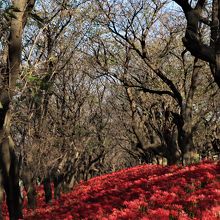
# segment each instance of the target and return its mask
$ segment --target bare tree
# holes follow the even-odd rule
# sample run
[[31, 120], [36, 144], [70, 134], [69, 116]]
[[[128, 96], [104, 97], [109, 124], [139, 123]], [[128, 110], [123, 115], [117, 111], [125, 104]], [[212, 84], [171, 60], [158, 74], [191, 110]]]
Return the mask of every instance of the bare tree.
[[21, 58], [22, 44], [22, 33], [28, 17], [34, 6], [35, 1], [30, 0], [30, 1], [25, 0], [21, 1], [13, 1], [11, 6], [10, 31], [8, 41], [8, 50], [7, 67], [4, 72], [1, 73], [2, 82], [1, 83], [0, 104], [0, 148], [1, 152], [0, 157], [2, 176], [3, 185], [6, 193], [7, 199], [7, 204], [9, 211], [10, 219], [17, 219], [22, 217], [22, 210], [21, 206], [19, 185], [18, 174], [18, 162], [15, 154], [14, 145], [10, 132], [10, 123], [11, 118], [10, 113], [10, 103], [15, 93], [14, 92], [17, 80], [20, 73]]
[[[127, 89], [127, 93], [131, 104], [133, 115], [134, 122], [137, 109], [133, 91], [138, 90], [154, 95], [171, 98], [174, 102], [169, 106], [163, 107], [164, 117], [171, 121], [177, 130], [177, 137], [178, 147], [176, 145], [175, 141], [171, 141], [174, 136], [173, 129], [165, 123], [163, 129], [163, 133], [159, 135], [165, 139], [162, 142], [162, 146], [166, 146], [172, 158], [176, 157], [175, 161], [178, 161], [178, 148], [181, 152], [185, 162], [189, 162], [194, 150], [192, 133], [196, 126], [192, 123], [193, 107], [193, 98], [198, 87], [198, 77], [203, 65], [196, 57], [191, 68], [191, 78], [187, 83], [184, 79], [182, 89], [172, 74], [172, 69], [167, 68], [167, 61], [175, 58], [183, 64], [183, 69], [187, 70], [185, 64], [185, 53], [180, 56], [176, 55], [173, 51], [174, 38], [179, 36], [177, 33], [182, 29], [177, 26], [169, 25], [167, 19], [167, 15], [162, 13], [165, 2], [151, 2], [148, 4], [141, 1], [136, 2], [128, 1], [125, 8], [124, 1], [113, 4], [109, 2], [105, 3], [97, 1], [103, 16], [98, 17], [99, 23], [109, 30], [113, 39], [124, 47], [129, 49], [124, 49], [124, 51], [133, 51], [137, 54], [125, 52], [122, 59], [124, 63], [122, 67], [123, 71], [116, 76], [115, 71], [116, 67], [110, 67], [108, 59], [114, 56], [114, 52], [109, 51], [109, 47], [105, 45], [102, 50], [98, 49], [97, 52], [98, 62], [107, 75], [109, 70], [113, 76], [120, 80]], [[139, 140], [142, 140], [142, 146], [151, 146], [144, 139], [143, 131], [139, 133], [136, 125], [135, 133]], [[137, 71], [134, 67], [137, 62], [133, 59], [138, 59], [138, 56], [142, 60], [139, 65], [143, 65]], [[145, 76], [139, 77], [138, 72], [145, 72]], [[152, 38], [154, 30], [159, 37]], [[158, 26], [161, 27], [160, 31], [155, 30]], [[109, 58], [102, 58], [107, 56], [111, 57]], [[154, 41], [158, 40], [158, 44]], [[185, 76], [188, 74], [186, 70]], [[135, 124], [139, 124], [138, 120]], [[174, 149], [173, 154], [171, 149]]]
[[[219, 35], [220, 23], [219, 0], [214, 0], [209, 2], [204, 0], [200, 0], [193, 2], [182, 0], [174, 0], [182, 9], [185, 15], [187, 21], [187, 25], [185, 33], [183, 40], [184, 45], [188, 51], [190, 51], [192, 55], [209, 63], [215, 81], [220, 88], [220, 40]], [[207, 34], [201, 32], [202, 23], [208, 27], [210, 32], [209, 39], [209, 43], [204, 43]], [[210, 3], [212, 8], [210, 13], [205, 13], [210, 10]]]

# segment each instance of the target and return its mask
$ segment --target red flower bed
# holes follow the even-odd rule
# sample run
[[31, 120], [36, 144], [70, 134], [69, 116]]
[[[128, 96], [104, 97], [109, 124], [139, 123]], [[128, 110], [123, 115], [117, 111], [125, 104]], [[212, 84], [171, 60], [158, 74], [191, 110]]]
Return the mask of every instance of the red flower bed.
[[217, 164], [206, 162], [200, 164], [188, 166], [189, 167], [171, 166], [164, 167], [156, 165], [144, 165], [122, 170], [121, 171], [93, 178], [86, 182], [82, 182], [75, 187], [71, 193], [63, 194], [60, 200], [54, 202], [50, 205], [46, 205], [43, 201], [43, 194], [40, 190], [38, 202], [38, 208], [34, 211], [30, 211], [24, 209], [24, 218], [29, 220], [40, 219], [44, 220], [49, 219], [57, 220], [72, 219], [91, 219], [114, 220], [118, 219], [123, 220], [134, 219], [151, 220], [173, 220], [177, 219], [184, 220], [191, 219], [214, 220], [220, 219], [220, 163]]

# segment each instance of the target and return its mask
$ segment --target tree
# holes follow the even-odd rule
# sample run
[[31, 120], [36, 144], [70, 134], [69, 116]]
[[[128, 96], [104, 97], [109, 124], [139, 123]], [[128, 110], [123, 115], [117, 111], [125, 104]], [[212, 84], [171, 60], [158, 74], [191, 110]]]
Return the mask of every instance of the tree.
[[[21, 165], [21, 178], [27, 191], [29, 207], [34, 208], [35, 188], [37, 178], [40, 178], [45, 187], [46, 202], [50, 202], [52, 198], [50, 183], [55, 180], [55, 185], [61, 185], [65, 182], [66, 188], [71, 188], [75, 183], [82, 179], [87, 179], [105, 171], [100, 164], [105, 155], [106, 140], [105, 135], [107, 132], [106, 125], [108, 125], [108, 113], [105, 106], [105, 95], [106, 91], [99, 80], [93, 79], [90, 75], [93, 70], [89, 63], [89, 58], [85, 53], [89, 51], [83, 51], [86, 39], [86, 36], [90, 34], [90, 27], [84, 28], [88, 21], [84, 11], [87, 11], [89, 7], [83, 7], [78, 10], [71, 5], [64, 6], [57, 2], [49, 1], [47, 7], [43, 7], [43, 3], [38, 3], [37, 8], [34, 12], [38, 15], [37, 20], [32, 20], [27, 24], [24, 36], [24, 40], [22, 77], [17, 83], [18, 94], [14, 100], [13, 111], [18, 113], [13, 115], [13, 121], [18, 122], [13, 124], [13, 129], [14, 137], [19, 144], [22, 164]], [[60, 191], [55, 189], [57, 197]]]
[[[210, 7], [209, 6], [210, 2], [203, 0], [199, 0], [195, 2], [182, 0], [174, 0], [182, 9], [185, 15], [186, 21], [187, 19], [187, 24], [184, 38], [183, 39], [183, 43], [187, 50], [191, 52], [192, 55], [196, 57], [209, 63], [212, 73], [214, 80], [220, 88], [220, 40], [219, 36], [220, 32], [220, 1], [216, 0], [211, 1], [212, 7], [211, 12], [208, 12]], [[203, 24], [208, 26], [210, 33], [209, 40], [208, 44], [203, 42], [207, 42], [206, 35], [208, 34], [201, 32], [201, 28]]]
[[18, 172], [18, 163], [15, 152], [14, 148], [14, 144], [10, 132], [11, 117], [10, 114], [10, 103], [15, 93], [14, 94], [17, 79], [20, 73], [21, 58], [22, 44], [22, 34], [28, 17], [34, 6], [35, 0], [24, 0], [20, 1], [14, 0], [12, 4], [9, 9], [11, 13], [10, 22], [10, 31], [8, 41], [8, 48], [7, 67], [1, 74], [2, 81], [1, 84], [2, 87], [0, 95], [0, 157], [2, 177], [3, 184], [6, 194], [8, 210], [9, 210], [10, 219], [15, 219], [22, 218], [22, 210], [21, 206], [19, 185]]
[[[145, 3], [142, 1], [132, 2], [134, 1], [121, 1], [113, 4], [110, 2], [105, 3], [97, 1], [101, 12], [97, 19], [101, 25], [109, 30], [113, 39], [123, 46], [120, 47], [126, 52], [116, 60], [124, 60], [122, 64], [115, 60], [116, 64], [111, 65], [109, 61], [115, 54], [115, 48], [111, 51], [109, 46], [104, 45], [102, 50], [98, 49], [97, 57], [100, 58], [98, 62], [107, 73], [112, 72], [112, 75], [122, 82], [126, 89], [131, 105], [133, 121], [132, 125], [136, 136], [142, 149], [159, 148], [163, 150], [170, 163], [175, 163], [179, 160], [178, 151], [181, 151], [181, 155], [184, 163], [189, 163], [193, 154], [194, 149], [193, 138], [193, 133], [197, 126], [193, 121], [193, 105], [195, 101], [193, 100], [195, 93], [198, 88], [198, 78], [201, 68], [206, 66], [196, 58], [190, 68], [186, 67], [185, 61], [188, 56], [185, 52], [180, 56], [176, 54], [174, 49], [175, 39], [179, 37], [181, 28], [177, 24], [167, 21], [167, 15], [162, 13], [165, 3], [163, 2], [151, 2]], [[159, 109], [157, 114], [162, 114], [165, 120], [161, 132], [157, 131], [161, 140], [161, 144], [155, 143], [152, 146], [146, 139], [146, 134], [139, 127], [141, 119], [138, 115], [138, 108], [137, 104], [138, 90], [147, 93], [163, 97], [163, 103], [167, 103], [168, 100], [173, 100], [171, 105], [165, 106]], [[177, 72], [185, 75], [182, 88], [179, 86], [181, 77]], [[169, 61], [177, 59], [177, 66], [172, 65], [168, 66]], [[117, 68], [116, 65], [122, 65], [118, 75], [116, 72]], [[179, 61], [185, 71], [185, 74], [179, 67]], [[191, 79], [187, 76], [190, 71]], [[156, 31], [157, 27], [161, 27], [159, 31]], [[107, 55], [111, 58], [102, 58]], [[154, 35], [155, 31], [158, 35]], [[121, 50], [118, 54], [122, 54]], [[141, 59], [138, 64], [139, 57]], [[142, 120], [142, 124], [146, 123]]]

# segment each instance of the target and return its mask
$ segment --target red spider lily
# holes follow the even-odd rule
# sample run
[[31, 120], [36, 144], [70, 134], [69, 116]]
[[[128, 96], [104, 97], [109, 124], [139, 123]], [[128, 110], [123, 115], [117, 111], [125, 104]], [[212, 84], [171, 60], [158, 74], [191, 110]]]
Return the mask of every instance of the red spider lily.
[[[98, 220], [134, 220], [138, 219], [147, 220], [174, 220], [176, 219], [181, 220], [194, 219], [211, 220], [220, 219], [220, 163], [203, 162], [199, 164], [186, 167], [170, 166], [163, 167], [156, 165], [144, 165], [122, 170], [114, 173], [93, 178], [86, 182], [81, 181], [78, 185], [74, 187], [73, 191], [67, 194], [63, 194], [59, 200], [53, 202], [49, 205], [45, 204], [43, 198], [44, 195], [42, 187], [38, 188], [38, 206], [36, 210], [32, 211], [26, 208], [26, 200], [24, 203], [24, 219], [28, 219], [32, 220], [37, 219], [47, 220], [48, 219], [59, 220], [63, 219], [68, 220], [73, 219]], [[6, 206], [3, 203], [3, 213], [6, 219], [8, 219]]]

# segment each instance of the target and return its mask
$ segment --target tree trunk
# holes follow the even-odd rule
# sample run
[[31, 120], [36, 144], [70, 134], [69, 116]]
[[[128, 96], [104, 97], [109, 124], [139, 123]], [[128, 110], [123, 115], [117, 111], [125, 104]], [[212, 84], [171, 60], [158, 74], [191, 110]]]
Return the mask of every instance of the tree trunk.
[[[8, 207], [10, 219], [17, 219], [22, 218], [22, 201], [20, 193], [18, 171], [18, 163], [14, 150], [14, 145], [12, 140], [9, 133], [7, 137], [0, 135], [1, 136], [0, 145], [0, 163], [2, 171], [3, 179], [3, 183], [4, 189], [6, 193], [6, 202]], [[8, 129], [8, 125], [6, 122], [5, 127], [5, 131], [9, 130]], [[9, 116], [5, 117], [8, 118]]]
[[187, 21], [187, 27], [185, 32], [185, 36], [183, 39], [183, 43], [187, 50], [191, 52], [192, 55], [196, 57], [209, 63], [211, 68], [213, 77], [219, 88], [220, 86], [220, 40], [219, 36], [220, 30], [220, 6], [218, 0], [212, 0], [212, 20], [210, 25], [211, 29], [210, 46], [209, 46], [202, 41], [203, 37], [199, 37], [199, 30], [201, 19], [205, 10], [206, 2], [205, 0], [200, 1], [198, 0], [195, 7], [192, 7], [188, 0], [174, 0], [178, 5], [182, 7], [184, 13]]
[[25, 169], [24, 169], [22, 177], [23, 182], [25, 190], [27, 193], [28, 204], [28, 208], [33, 209], [35, 209], [37, 204], [37, 200], [36, 196], [37, 196], [35, 185], [32, 175], [31, 171], [27, 168]]
[[167, 146], [167, 154], [166, 152], [167, 165], [173, 165], [177, 164], [180, 158], [179, 155], [179, 153], [176, 147], [172, 145], [168, 145], [170, 146]]
[[184, 122], [180, 130], [180, 135], [182, 139], [183, 157], [183, 164], [187, 165], [195, 161], [196, 160], [195, 155], [195, 149], [193, 141], [193, 119], [192, 115], [193, 111], [193, 100], [196, 89], [198, 85], [198, 76], [202, 67], [202, 65], [198, 65], [199, 63], [198, 59], [196, 57], [194, 60], [193, 72], [192, 72], [190, 89], [188, 94], [186, 98], [186, 102], [185, 106], [182, 106], [182, 110], [183, 120]]
[[3, 182], [2, 175], [2, 171], [0, 171], [0, 220], [4, 219], [3, 218], [2, 213], [2, 205], [4, 197], [4, 191], [3, 184], [2, 180]]
[[194, 160], [193, 156], [194, 154], [194, 149], [195, 151], [194, 147], [192, 135], [192, 132], [190, 132], [182, 131], [185, 133], [182, 135], [183, 139], [183, 143], [182, 143], [184, 147], [184, 149], [182, 153], [182, 161], [183, 165], [187, 165], [192, 163]]
[[61, 191], [63, 179], [63, 175], [61, 174], [54, 177], [54, 198], [56, 199], [60, 198]]
[[18, 164], [17, 159], [15, 154], [13, 142], [10, 135], [10, 115], [9, 111], [10, 107], [10, 103], [13, 96], [16, 85], [16, 81], [19, 75], [20, 71], [21, 58], [22, 42], [22, 35], [24, 26], [26, 22], [27, 16], [33, 7], [35, 0], [12, 0], [13, 6], [13, 15], [11, 18], [9, 39], [8, 40], [8, 48], [7, 70], [1, 75], [3, 84], [0, 93], [0, 162], [3, 178], [3, 183], [6, 194], [6, 200], [9, 212], [10, 219], [14, 220], [22, 218], [22, 210], [20, 192], [19, 185], [18, 168]]
[[35, 186], [33, 182], [31, 182], [28, 188], [27, 193], [28, 204], [28, 208], [33, 209], [35, 209], [37, 204], [37, 199], [36, 197], [37, 195]]
[[52, 200], [52, 190], [51, 185], [50, 178], [46, 177], [43, 182], [45, 194], [45, 201], [46, 203], [50, 203]]
[[177, 164], [180, 158], [176, 141], [176, 137], [172, 132], [170, 129], [165, 129], [163, 133], [164, 138], [166, 145], [166, 151], [165, 153], [167, 161], [167, 165], [172, 165]]

